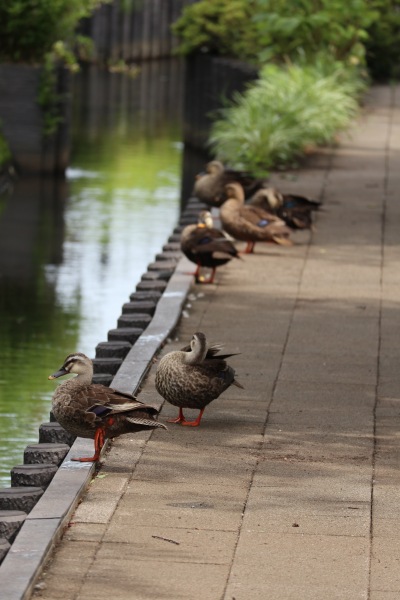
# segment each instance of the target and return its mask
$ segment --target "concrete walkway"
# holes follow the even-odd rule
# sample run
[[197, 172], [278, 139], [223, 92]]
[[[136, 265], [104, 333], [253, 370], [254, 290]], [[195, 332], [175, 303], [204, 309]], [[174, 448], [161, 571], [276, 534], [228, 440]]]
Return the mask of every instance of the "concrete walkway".
[[[400, 363], [399, 359], [400, 209], [400, 90], [383, 87], [372, 90], [361, 122], [333, 153], [321, 153], [292, 179], [273, 178], [282, 191], [293, 190], [323, 199], [325, 210], [318, 215], [316, 233], [295, 233], [296, 245], [290, 248], [258, 244], [255, 254], [218, 270], [215, 286], [196, 286], [175, 338], [165, 351], [181, 348], [198, 329], [212, 341], [224, 342], [227, 352], [242, 352], [230, 360], [244, 389], [231, 388], [207, 408], [198, 430], [170, 424], [168, 432], [156, 431], [150, 436], [125, 436], [114, 443], [39, 584], [35, 597], [50, 600], [357, 600], [398, 600], [400, 596]], [[156, 405], [161, 401], [154, 388], [155, 365], [138, 398]], [[160, 420], [176, 414], [176, 409], [166, 404]]]

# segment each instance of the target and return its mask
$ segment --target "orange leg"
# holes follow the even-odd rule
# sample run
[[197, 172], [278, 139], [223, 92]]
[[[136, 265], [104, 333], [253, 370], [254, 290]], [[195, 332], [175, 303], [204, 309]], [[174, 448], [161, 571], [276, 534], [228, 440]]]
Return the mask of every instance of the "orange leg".
[[197, 281], [199, 276], [201, 265], [199, 264], [197, 264], [196, 270], [193, 272], [185, 272], [185, 274], [189, 275], [193, 275], [195, 278], [196, 283]]
[[200, 272], [201, 266], [199, 262], [197, 265], [197, 268], [194, 274], [195, 279], [196, 283], [199, 283], [200, 281]]
[[201, 419], [205, 409], [201, 409], [199, 414], [196, 420], [194, 421], [188, 421], [184, 420], [182, 423], [183, 426], [187, 426], [196, 427], [200, 425]]
[[249, 254], [254, 252], [255, 241], [248, 241], [245, 249], [243, 252], [243, 254]]
[[172, 423], [182, 423], [186, 422], [184, 417], [182, 408], [179, 408], [179, 413], [177, 418], [175, 419], [168, 419], [167, 422]]
[[104, 445], [105, 439], [105, 433], [103, 427], [96, 428], [94, 440], [95, 452], [93, 456], [91, 457], [73, 458], [72, 460], [80, 462], [95, 462], [99, 460], [101, 450]]

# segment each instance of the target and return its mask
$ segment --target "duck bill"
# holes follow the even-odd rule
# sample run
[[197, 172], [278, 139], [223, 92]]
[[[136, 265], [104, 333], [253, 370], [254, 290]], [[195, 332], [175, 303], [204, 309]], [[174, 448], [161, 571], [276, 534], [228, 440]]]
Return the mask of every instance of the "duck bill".
[[51, 375], [48, 376], [48, 379], [51, 380], [55, 379], [64, 375], [68, 374], [68, 371], [62, 367], [62, 368], [57, 371]]

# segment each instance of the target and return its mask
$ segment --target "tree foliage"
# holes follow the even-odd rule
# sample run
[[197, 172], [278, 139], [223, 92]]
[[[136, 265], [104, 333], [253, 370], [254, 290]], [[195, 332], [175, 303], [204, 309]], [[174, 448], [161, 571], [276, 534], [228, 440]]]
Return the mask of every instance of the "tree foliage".
[[379, 12], [379, 18], [373, 22], [369, 29], [369, 36], [366, 42], [366, 50], [367, 64], [371, 75], [373, 79], [377, 80], [400, 79], [400, 0], [371, 0], [371, 4], [375, 10]]
[[88, 16], [103, 0], [1, 0], [0, 5], [0, 61], [21, 62], [33, 63], [42, 62], [47, 53], [51, 51], [56, 43], [72, 43], [75, 27], [81, 18]]
[[374, 76], [399, 74], [400, 68], [400, 0], [201, 0], [186, 7], [173, 28], [180, 41], [179, 52], [186, 54], [199, 50], [233, 57], [258, 64], [267, 62], [282, 63], [307, 59], [312, 62], [316, 53], [324, 52], [336, 59], [353, 64], [365, 63], [365, 57]]

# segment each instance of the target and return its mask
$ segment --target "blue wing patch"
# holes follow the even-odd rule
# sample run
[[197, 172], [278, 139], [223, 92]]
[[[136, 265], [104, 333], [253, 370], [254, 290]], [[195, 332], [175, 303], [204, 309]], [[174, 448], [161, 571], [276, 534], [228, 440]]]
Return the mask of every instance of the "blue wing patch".
[[87, 412], [91, 412], [95, 414], [100, 417], [105, 416], [111, 412], [113, 410], [109, 407], [108, 407], [100, 405], [93, 405], [87, 409]]
[[257, 225], [260, 227], [264, 227], [268, 225], [269, 223], [270, 222], [266, 219], [261, 219], [258, 223]]
[[210, 237], [203, 237], [199, 242], [200, 246], [202, 244], [207, 244], [211, 242], [212, 241]]

